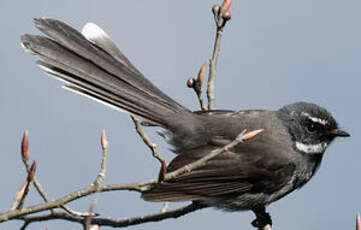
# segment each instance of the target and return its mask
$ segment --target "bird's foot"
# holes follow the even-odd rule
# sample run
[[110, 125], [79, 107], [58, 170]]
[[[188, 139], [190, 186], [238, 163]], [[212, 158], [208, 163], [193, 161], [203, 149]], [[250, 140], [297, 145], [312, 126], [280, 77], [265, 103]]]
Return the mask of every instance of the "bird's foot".
[[264, 227], [268, 225], [272, 226], [272, 221], [271, 217], [269, 213], [265, 212], [265, 208], [260, 208], [262, 209], [253, 210], [256, 215], [256, 219], [251, 222], [251, 224], [255, 227], [259, 229], [263, 229]]

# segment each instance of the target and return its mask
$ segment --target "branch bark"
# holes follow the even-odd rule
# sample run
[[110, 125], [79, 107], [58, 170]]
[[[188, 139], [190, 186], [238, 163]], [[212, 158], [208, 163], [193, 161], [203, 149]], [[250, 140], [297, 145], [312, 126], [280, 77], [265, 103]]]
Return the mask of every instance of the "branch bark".
[[[26, 217], [26, 215], [61, 207], [70, 202], [94, 193], [119, 190], [124, 190], [141, 192], [146, 190], [147, 186], [157, 184], [159, 179], [155, 178], [156, 179], [147, 180], [132, 184], [114, 185], [103, 186], [97, 182], [95, 182], [88, 187], [78, 191], [74, 192], [54, 201], [50, 201], [42, 204], [32, 206], [19, 210], [12, 210], [1, 215], [0, 216], [0, 223], [12, 219], [21, 219], [25, 222], [23, 226], [25, 228], [30, 223], [36, 221], [41, 221], [51, 219], [64, 219], [72, 221], [84, 223], [87, 218], [59, 212], [54, 210], [49, 214], [35, 217]], [[175, 218], [188, 213], [205, 207], [205, 206], [195, 202], [193, 204], [182, 208], [150, 215], [119, 220], [100, 218], [92, 218], [90, 221], [91, 224], [106, 225], [112, 224], [118, 226], [116, 227], [133, 225], [153, 221], [159, 221], [168, 218]], [[187, 165], [171, 173], [166, 174], [164, 178], [165, 181], [175, 178], [184, 173], [189, 172], [203, 166], [206, 162], [242, 142], [250, 140], [264, 130], [256, 130], [249, 132], [243, 131], [235, 140], [221, 148], [214, 150], [209, 154], [197, 161]], [[105, 163], [107, 155], [106, 150], [104, 152], [101, 169], [97, 179], [102, 178], [105, 168]]]
[[216, 25], [216, 34], [212, 58], [210, 59], [209, 66], [209, 74], [207, 88], [208, 110], [210, 110], [214, 109], [214, 102], [215, 98], [214, 93], [214, 88], [216, 76], [216, 67], [219, 55], [221, 41], [225, 26], [227, 21], [230, 20], [231, 16], [230, 12], [228, 11], [230, 6], [231, 2], [226, 0], [221, 7], [217, 5], [213, 6], [212, 10], [214, 17], [214, 18]]
[[[196, 203], [192, 203], [188, 205], [177, 209], [176, 209], [165, 212], [129, 218], [120, 219], [104, 218], [91, 218], [91, 224], [94, 225], [106, 226], [115, 227], [124, 227], [146, 223], [151, 222], [156, 222], [171, 218], [177, 218], [185, 215], [192, 212], [205, 208], [206, 206]], [[84, 218], [73, 216], [66, 213], [56, 211], [53, 213], [28, 217], [23, 217], [17, 218], [24, 221], [23, 229], [31, 223], [35, 222], [39, 222], [57, 219], [65, 220], [82, 224], [84, 223]]]

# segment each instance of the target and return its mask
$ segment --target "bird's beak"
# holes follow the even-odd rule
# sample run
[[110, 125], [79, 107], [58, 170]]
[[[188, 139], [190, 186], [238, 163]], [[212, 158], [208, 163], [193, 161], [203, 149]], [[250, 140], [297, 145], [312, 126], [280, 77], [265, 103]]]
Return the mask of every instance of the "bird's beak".
[[350, 134], [342, 130], [338, 129], [334, 129], [330, 131], [330, 134], [336, 137], [349, 137], [350, 135]]

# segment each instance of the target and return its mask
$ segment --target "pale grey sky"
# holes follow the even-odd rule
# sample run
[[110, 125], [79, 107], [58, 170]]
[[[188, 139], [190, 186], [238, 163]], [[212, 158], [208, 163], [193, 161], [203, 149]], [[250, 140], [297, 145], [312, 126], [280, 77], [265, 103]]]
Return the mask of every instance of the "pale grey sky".
[[[2, 72], [0, 78], [0, 142], [2, 149], [0, 156], [0, 173], [2, 180], [0, 206], [0, 213], [9, 209], [15, 194], [24, 181], [25, 175], [19, 152], [23, 130], [28, 129], [30, 134], [30, 157], [38, 162], [37, 176], [52, 200], [86, 186], [94, 180], [100, 163], [101, 155], [99, 140], [101, 130], [106, 129], [110, 145], [109, 166], [105, 184], [133, 182], [158, 175], [158, 165], [134, 131], [129, 117], [107, 107], [61, 89], [59, 82], [47, 77], [34, 63], [34, 58], [21, 49], [18, 38], [24, 33], [39, 33], [33, 26], [32, 18], [45, 16], [60, 19], [79, 29], [87, 22], [94, 22], [103, 28], [113, 39], [120, 48], [149, 79], [176, 100], [194, 110], [198, 109], [197, 101], [192, 91], [185, 87], [186, 78], [196, 75], [200, 66], [211, 54], [215, 30], [210, 7], [219, 1], [213, 0], [193, 1], [189, 0], [177, 1], [158, 0], [106, 1], [89, 0], [85, 1], [21, 1], [0, 0], [0, 26], [1, 30], [0, 65]], [[351, 133], [352, 137], [336, 141], [327, 151], [320, 171], [305, 187], [270, 205], [269, 210], [273, 218], [275, 229], [354, 229], [355, 214], [361, 207], [360, 165], [361, 157], [357, 146], [360, 142], [361, 56], [360, 1], [314, 0], [292, 1], [283, 0], [265, 1], [235, 0], [231, 8], [232, 18], [225, 31], [218, 68], [218, 80], [216, 86], [216, 108], [236, 110], [254, 108], [277, 109], [286, 104], [297, 101], [310, 101], [326, 107], [336, 118], [342, 128]], [[253, 229], [249, 223], [254, 219], [252, 212], [226, 213], [211, 209], [207, 209], [177, 219], [131, 227], [131, 229], [221, 229]], [[121, 192], [102, 194], [95, 211], [106, 217], [126, 217], [145, 214], [158, 211], [162, 205], [143, 202], [137, 193]], [[27, 229], [81, 229], [79, 225], [62, 221], [51, 221], [32, 225]], [[158, 144], [163, 155], [170, 159], [174, 156], [161, 138], [154, 134], [156, 129], [146, 129], [153, 140]], [[88, 209], [90, 198], [70, 204], [79, 211]], [[18, 229], [21, 221], [13, 221], [0, 225], [0, 229]], [[33, 189], [25, 205], [42, 202]]]

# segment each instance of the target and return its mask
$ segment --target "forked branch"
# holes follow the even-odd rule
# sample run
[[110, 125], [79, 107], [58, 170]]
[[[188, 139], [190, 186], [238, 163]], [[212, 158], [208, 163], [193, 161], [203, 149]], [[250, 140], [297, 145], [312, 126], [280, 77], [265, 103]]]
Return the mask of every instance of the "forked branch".
[[[46, 203], [32, 206], [21, 209], [12, 210], [1, 215], [0, 216], [0, 223], [12, 219], [20, 219], [24, 221], [24, 226], [37, 221], [43, 221], [53, 219], [64, 219], [84, 224], [86, 220], [93, 224], [121, 227], [119, 226], [128, 226], [153, 221], [159, 221], [168, 218], [175, 218], [205, 207], [197, 202], [179, 209], [162, 212], [155, 214], [119, 220], [120, 219], [102, 218], [91, 218], [95, 214], [89, 211], [87, 217], [80, 216], [62, 212], [52, 209], [55, 209], [63, 206], [70, 202], [98, 192], [115, 191], [124, 190], [141, 192], [146, 190], [150, 186], [158, 183], [158, 178], [153, 179], [132, 184], [110, 185], [102, 185], [95, 182], [86, 188], [74, 192], [56, 200], [47, 202]], [[171, 180], [184, 173], [189, 172], [203, 166], [208, 161], [214, 158], [238, 144], [252, 139], [264, 130], [256, 130], [249, 132], [243, 131], [235, 140], [221, 148], [215, 150], [199, 160], [183, 167], [171, 173], [166, 174], [163, 181]], [[42, 212], [40, 211], [53, 210], [50, 214], [35, 216], [28, 216], [26, 215]], [[101, 169], [96, 180], [99, 178], [103, 178], [106, 163], [102, 163]], [[103, 158], [102, 162], [106, 161], [106, 148], [103, 148]]]

